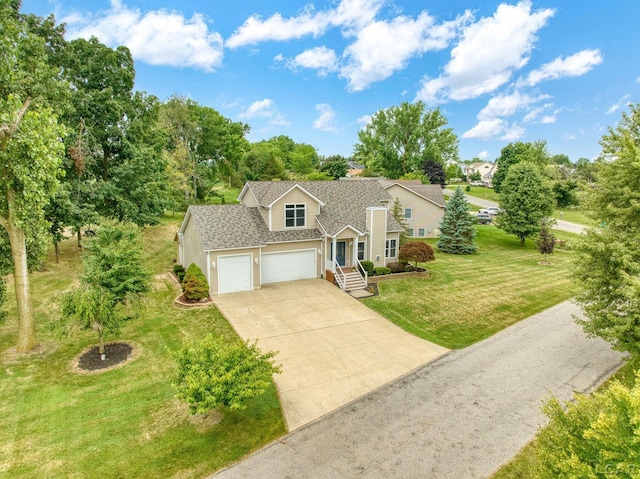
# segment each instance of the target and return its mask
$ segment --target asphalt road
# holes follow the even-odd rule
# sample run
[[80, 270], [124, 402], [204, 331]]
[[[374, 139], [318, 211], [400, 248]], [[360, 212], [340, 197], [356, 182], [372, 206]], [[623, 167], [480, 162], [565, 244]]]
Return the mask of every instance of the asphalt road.
[[[556, 220], [556, 225], [552, 228], [557, 230], [564, 231], [579, 234], [584, 233], [586, 230], [585, 226], [578, 224], [561, 220]], [[491, 206], [499, 206], [499, 203], [492, 201], [479, 198], [467, 195], [465, 195], [466, 200], [471, 204], [485, 208]], [[449, 196], [453, 194], [451, 190], [443, 189], [445, 196]]]
[[608, 344], [599, 339], [588, 339], [571, 316], [580, 312], [576, 305], [565, 302], [502, 331], [488, 339], [463, 350], [455, 351], [337, 410], [267, 446], [243, 461], [217, 474], [216, 478], [427, 478], [433, 479], [486, 478], [514, 456], [535, 434], [537, 429], [546, 422], [541, 409], [544, 400], [552, 395], [563, 401], [571, 399], [574, 392], [589, 391], [621, 365], [622, 355], [611, 350]]

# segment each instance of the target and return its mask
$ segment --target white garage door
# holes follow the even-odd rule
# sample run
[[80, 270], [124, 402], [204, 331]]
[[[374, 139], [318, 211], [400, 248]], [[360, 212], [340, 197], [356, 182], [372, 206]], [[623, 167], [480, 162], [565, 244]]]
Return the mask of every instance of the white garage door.
[[218, 259], [218, 294], [252, 290], [252, 254], [242, 254], [244, 255], [220, 256]]
[[316, 249], [306, 250], [276, 253], [267, 253], [262, 255], [261, 278], [262, 284], [312, 278], [316, 278]]

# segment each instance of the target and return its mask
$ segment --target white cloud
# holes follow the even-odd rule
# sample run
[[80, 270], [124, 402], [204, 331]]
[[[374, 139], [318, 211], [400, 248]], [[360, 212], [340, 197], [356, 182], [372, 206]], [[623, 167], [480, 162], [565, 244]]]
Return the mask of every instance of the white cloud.
[[370, 115], [364, 115], [360, 117], [359, 117], [356, 122], [363, 128], [371, 122], [372, 118], [372, 116]]
[[341, 70], [341, 76], [348, 79], [350, 91], [358, 91], [362, 90], [374, 82], [386, 79], [395, 72], [404, 68], [409, 60], [428, 51], [445, 48], [455, 36], [463, 24], [472, 16], [467, 12], [453, 21], [435, 25], [435, 19], [425, 12], [421, 12], [416, 19], [405, 16], [399, 16], [389, 21], [374, 21], [358, 31], [356, 41], [348, 46], [343, 54], [347, 62]]
[[640, 83], [640, 77], [636, 78], [636, 82], [635, 80], [636, 83]]
[[540, 121], [541, 124], [551, 124], [556, 122], [557, 120], [557, 118], [555, 114], [553, 115], [544, 115]]
[[540, 95], [535, 97], [515, 91], [514, 93], [506, 95], [498, 95], [490, 99], [486, 107], [481, 110], [476, 117], [480, 120], [488, 120], [493, 118], [510, 116], [521, 110], [529, 108], [531, 104], [538, 102], [549, 97], [548, 95]]
[[509, 125], [505, 120], [498, 118], [487, 120], [480, 120], [477, 125], [462, 134], [461, 138], [468, 139], [477, 139], [486, 140], [498, 138], [504, 141], [514, 141], [522, 137], [525, 131], [525, 130], [515, 124]]
[[489, 157], [489, 152], [486, 151], [486, 150], [479, 152], [477, 156], [478, 158], [483, 160]]
[[510, 80], [513, 73], [526, 65], [537, 38], [537, 33], [554, 13], [553, 9], [544, 9], [532, 12], [530, 0], [524, 0], [515, 5], [500, 4], [492, 17], [484, 18], [466, 27], [463, 32], [462, 38], [451, 53], [451, 59], [444, 69], [444, 74], [434, 79], [424, 78], [421, 90], [416, 95], [416, 100], [422, 100], [430, 104], [444, 102], [450, 99], [459, 100], [474, 98], [493, 91]]
[[95, 35], [102, 43], [112, 47], [123, 45], [127, 46], [135, 59], [153, 65], [194, 68], [210, 72], [221, 64], [223, 56], [223, 40], [221, 34], [209, 30], [205, 17], [200, 14], [195, 14], [188, 20], [181, 13], [162, 9], [143, 13], [138, 9], [129, 8], [118, 0], [111, 0], [111, 9], [92, 15], [84, 15], [74, 14], [61, 20], [67, 23], [67, 38], [88, 38]]
[[226, 42], [226, 46], [230, 48], [236, 48], [268, 41], [283, 41], [310, 36], [317, 37], [323, 34], [332, 26], [343, 26], [349, 34], [372, 21], [384, 3], [384, 0], [342, 0], [337, 8], [316, 12], [312, 5], [306, 7], [296, 17], [284, 18], [279, 12], [266, 19], [256, 15], [249, 17], [231, 36]]
[[580, 76], [586, 73], [603, 61], [603, 57], [598, 49], [594, 50], [584, 50], [565, 58], [560, 57], [547, 64], [543, 65], [540, 69], [532, 71], [527, 77], [525, 84], [533, 86], [545, 80]]
[[307, 50], [297, 56], [289, 62], [289, 67], [294, 68], [300, 67], [318, 70], [319, 75], [323, 76], [327, 74], [328, 72], [336, 70], [338, 60], [335, 51], [326, 47], [322, 46]]
[[324, 103], [322, 104], [317, 104], [315, 108], [319, 112], [319, 116], [313, 123], [313, 128], [329, 132], [337, 133], [338, 131], [336, 119], [336, 115], [329, 104]]
[[625, 95], [617, 102], [610, 107], [605, 114], [609, 115], [614, 113], [624, 106], [630, 105], [628, 100], [630, 96], [631, 95]]
[[271, 125], [288, 125], [290, 124], [282, 115], [279, 111], [273, 100], [266, 98], [268, 99], [258, 100], [254, 102], [243, 112], [238, 115], [239, 119], [260, 118], [268, 118]]

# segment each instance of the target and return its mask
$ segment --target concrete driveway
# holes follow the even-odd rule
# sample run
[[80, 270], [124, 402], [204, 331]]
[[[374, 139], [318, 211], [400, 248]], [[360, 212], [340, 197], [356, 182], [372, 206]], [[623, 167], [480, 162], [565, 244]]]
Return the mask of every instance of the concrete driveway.
[[447, 349], [420, 339], [404, 331], [325, 280], [315, 279], [267, 285], [257, 291], [226, 294], [215, 297], [214, 302], [242, 339], [257, 340], [262, 351], [279, 350], [276, 360], [284, 370], [274, 377], [289, 430], [294, 430], [355, 399], [447, 353]]
[[486, 478], [517, 453], [546, 421], [541, 409], [544, 400], [553, 395], [561, 401], [571, 400], [574, 391], [582, 392], [592, 390], [621, 365], [623, 354], [614, 351], [601, 339], [587, 338], [572, 316], [582, 313], [576, 305], [566, 302], [522, 321], [481, 342], [449, 354], [311, 424], [277, 440], [242, 461], [215, 475], [216, 479], [278, 479], [282, 478], [385, 479], [425, 478], [434, 479]]

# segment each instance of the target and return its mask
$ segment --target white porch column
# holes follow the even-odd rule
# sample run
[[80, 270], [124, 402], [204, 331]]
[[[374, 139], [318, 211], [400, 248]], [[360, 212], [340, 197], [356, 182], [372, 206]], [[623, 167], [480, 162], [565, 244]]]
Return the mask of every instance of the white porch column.
[[332, 252], [331, 259], [332, 263], [331, 264], [332, 268], [332, 272], [334, 272], [335, 274], [336, 269], [335, 265], [336, 265], [337, 244], [337, 239], [335, 235], [332, 239]]
[[358, 237], [356, 237], [351, 241], [353, 242], [352, 255], [352, 266], [355, 266], [357, 263], [357, 259], [358, 245]]

